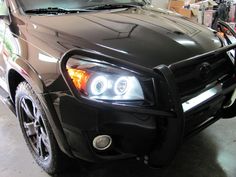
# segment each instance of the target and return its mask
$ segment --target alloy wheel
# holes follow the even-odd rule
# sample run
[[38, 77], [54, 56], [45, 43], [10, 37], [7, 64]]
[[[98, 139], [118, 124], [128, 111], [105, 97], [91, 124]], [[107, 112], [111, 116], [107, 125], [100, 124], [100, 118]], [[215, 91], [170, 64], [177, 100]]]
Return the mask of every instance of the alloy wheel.
[[45, 126], [41, 112], [29, 97], [23, 97], [20, 101], [20, 112], [24, 129], [24, 132], [34, 152], [41, 160], [46, 161], [51, 155], [51, 146], [49, 140], [48, 134], [46, 129]]

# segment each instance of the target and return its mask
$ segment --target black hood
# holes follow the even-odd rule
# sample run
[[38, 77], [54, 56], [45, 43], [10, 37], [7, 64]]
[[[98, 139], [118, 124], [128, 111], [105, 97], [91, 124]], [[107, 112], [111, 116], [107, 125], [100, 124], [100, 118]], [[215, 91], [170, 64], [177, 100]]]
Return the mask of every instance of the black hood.
[[[73, 47], [87, 48], [94, 50], [150, 68], [152, 68], [160, 64], [164, 64], [168, 65], [177, 61], [221, 47], [221, 44], [217, 36], [210, 30], [198, 24], [193, 23], [178, 15], [148, 7], [143, 8], [137, 8], [108, 11], [84, 13], [74, 15], [42, 16], [32, 16], [30, 21], [31, 21], [34, 28], [31, 32], [35, 35], [39, 35], [42, 39], [51, 41], [48, 43], [54, 46], [59, 46], [65, 50], [65, 51]], [[42, 37], [41, 35], [46, 35], [46, 37]]]

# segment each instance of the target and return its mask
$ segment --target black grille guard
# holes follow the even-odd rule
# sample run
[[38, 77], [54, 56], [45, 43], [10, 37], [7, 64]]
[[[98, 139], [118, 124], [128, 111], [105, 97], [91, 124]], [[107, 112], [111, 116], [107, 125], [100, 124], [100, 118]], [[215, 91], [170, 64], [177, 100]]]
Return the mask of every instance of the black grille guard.
[[[183, 112], [181, 102], [177, 92], [177, 89], [175, 84], [174, 77], [172, 73], [173, 65], [168, 66], [164, 65], [160, 65], [156, 67], [152, 70], [132, 63], [102, 54], [94, 51], [76, 48], [70, 50], [63, 55], [59, 62], [59, 68], [62, 75], [72, 94], [77, 97], [79, 101], [83, 101], [84, 103], [95, 105], [102, 108], [106, 107], [112, 107], [112, 108], [129, 112], [133, 112], [153, 115], [157, 115], [171, 117], [179, 117], [178, 114]], [[77, 90], [74, 86], [67, 72], [66, 65], [69, 59], [74, 55], [81, 56], [88, 58], [95, 59], [99, 61], [102, 61], [114, 64], [120, 67], [128, 68], [135, 71], [148, 77], [156, 78], [160, 78], [164, 79], [166, 84], [168, 88], [168, 92], [170, 93], [170, 98], [172, 101], [172, 105], [170, 111], [156, 110], [157, 109], [135, 107], [131, 106], [113, 105], [109, 103], [99, 102], [94, 104], [94, 101], [87, 100], [80, 97]], [[180, 67], [184, 65], [198, 61], [209, 57], [213, 57], [229, 51], [236, 48], [236, 43], [228, 46], [220, 48], [216, 50], [192, 57], [181, 61], [174, 64], [174, 67]], [[223, 92], [225, 94], [233, 90], [235, 86], [233, 86]]]
[[[166, 136], [166, 141], [162, 145], [162, 149], [154, 150], [150, 155], [150, 164], [157, 166], [168, 164], [171, 160], [175, 154], [178, 148], [182, 142], [184, 135], [185, 118], [180, 97], [178, 93], [177, 88], [173, 74], [171, 70], [173, 69], [172, 66], [160, 65], [152, 69], [150, 69], [116, 58], [99, 53], [95, 51], [80, 49], [76, 48], [70, 50], [63, 55], [59, 62], [59, 68], [62, 75], [72, 94], [81, 102], [90, 106], [94, 106], [101, 109], [111, 109], [120, 110], [126, 112], [153, 115], [159, 117], [165, 117], [168, 121], [167, 131]], [[82, 56], [88, 58], [94, 59], [114, 64], [114, 65], [130, 69], [144, 75], [148, 77], [154, 78], [154, 80], [161, 79], [164, 81], [163, 83], [167, 89], [165, 92], [168, 92], [166, 99], [171, 100], [168, 106], [169, 110], [160, 110], [152, 108], [146, 108], [129, 106], [119, 105], [115, 105], [108, 103], [91, 101], [83, 98], [78, 95], [78, 92], [74, 86], [67, 72], [66, 64], [70, 58], [75, 55]], [[224, 47], [199, 55], [183, 60], [179, 62], [175, 63], [175, 67], [180, 67], [187, 64], [196, 62], [197, 60], [201, 60], [209, 57], [213, 57], [229, 51], [236, 49], [236, 43], [228, 46]], [[226, 89], [217, 94], [227, 94], [233, 91], [236, 87], [236, 83]], [[168, 155], [164, 152], [169, 151]], [[235, 56], [233, 63], [235, 63]]]

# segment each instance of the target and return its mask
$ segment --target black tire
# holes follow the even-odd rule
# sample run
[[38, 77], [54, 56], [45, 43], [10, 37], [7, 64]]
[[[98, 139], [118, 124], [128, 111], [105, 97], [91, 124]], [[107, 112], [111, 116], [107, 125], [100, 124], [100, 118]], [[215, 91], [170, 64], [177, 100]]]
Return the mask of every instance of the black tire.
[[51, 128], [47, 120], [45, 112], [37, 96], [30, 85], [26, 82], [21, 82], [18, 86], [16, 91], [15, 102], [16, 112], [24, 138], [29, 149], [34, 158], [40, 167], [42, 167], [47, 173], [51, 174], [60, 173], [67, 166], [65, 161], [67, 158], [60, 150], [58, 146], [54, 136]]

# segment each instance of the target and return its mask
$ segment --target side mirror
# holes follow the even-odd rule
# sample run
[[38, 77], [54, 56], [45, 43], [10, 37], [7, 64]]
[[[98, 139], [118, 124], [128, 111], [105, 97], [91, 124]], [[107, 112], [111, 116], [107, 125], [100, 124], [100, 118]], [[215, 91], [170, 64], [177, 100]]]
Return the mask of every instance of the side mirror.
[[9, 14], [9, 10], [7, 6], [6, 1], [2, 0], [0, 0], [0, 18], [2, 19], [8, 16]]

